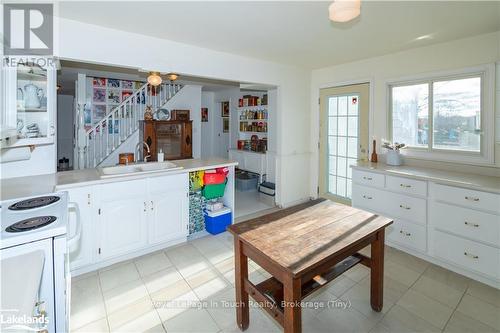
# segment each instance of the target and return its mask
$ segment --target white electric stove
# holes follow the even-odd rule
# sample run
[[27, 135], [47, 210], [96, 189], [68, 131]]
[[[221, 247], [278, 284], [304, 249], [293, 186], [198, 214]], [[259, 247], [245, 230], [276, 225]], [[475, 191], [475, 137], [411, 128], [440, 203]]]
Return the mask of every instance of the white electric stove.
[[[35, 197], [20, 198], [1, 202], [1, 231], [0, 235], [1, 293], [0, 309], [2, 316], [2, 329], [12, 328], [12, 325], [20, 325], [26, 329], [46, 330], [51, 333], [68, 332], [68, 322], [70, 281], [68, 255], [69, 249], [79, 242], [81, 228], [78, 207], [72, 203], [68, 203], [67, 192], [58, 192]], [[71, 237], [67, 236], [68, 224], [68, 215], [71, 211], [77, 214], [77, 232]], [[11, 321], [5, 322], [5, 318], [10, 318]], [[27, 323], [25, 318], [30, 318]]]

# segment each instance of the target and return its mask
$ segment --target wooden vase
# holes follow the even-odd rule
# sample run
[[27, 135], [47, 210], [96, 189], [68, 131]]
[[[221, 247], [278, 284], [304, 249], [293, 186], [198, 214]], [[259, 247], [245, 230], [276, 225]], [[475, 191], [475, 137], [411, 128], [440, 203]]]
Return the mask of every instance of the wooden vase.
[[378, 162], [378, 156], [376, 152], [376, 141], [374, 138], [373, 143], [373, 147], [371, 156], [370, 161], [375, 163]]

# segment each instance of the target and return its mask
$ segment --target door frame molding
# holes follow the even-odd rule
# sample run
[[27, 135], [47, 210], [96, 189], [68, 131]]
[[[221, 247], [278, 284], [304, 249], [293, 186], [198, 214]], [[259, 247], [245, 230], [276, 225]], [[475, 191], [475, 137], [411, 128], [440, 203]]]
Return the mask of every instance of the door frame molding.
[[[327, 83], [320, 85], [317, 91], [318, 95], [318, 98], [321, 98], [321, 90], [331, 88], [337, 88], [345, 86], [369, 83], [369, 122], [368, 127], [369, 131], [368, 135], [369, 141], [373, 136], [374, 107], [374, 80], [373, 76], [365, 79], [356, 79], [344, 81], [339, 81]], [[316, 145], [317, 157], [317, 172], [316, 185], [318, 189], [319, 187], [321, 176], [320, 172], [321, 170], [321, 151], [318, 144]], [[321, 109], [319, 101], [317, 105], [318, 125], [318, 129], [321, 127]], [[322, 132], [318, 131], [317, 143], [321, 143], [321, 133]], [[315, 196], [316, 198], [320, 195], [317, 191]]]

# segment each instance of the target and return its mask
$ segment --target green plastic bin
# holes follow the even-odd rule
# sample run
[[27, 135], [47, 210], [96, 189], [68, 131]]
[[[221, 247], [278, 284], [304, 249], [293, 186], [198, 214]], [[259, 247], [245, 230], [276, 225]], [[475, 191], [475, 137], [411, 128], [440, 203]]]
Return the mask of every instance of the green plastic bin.
[[218, 198], [224, 196], [225, 189], [227, 182], [227, 178], [224, 183], [218, 184], [209, 184], [205, 185], [202, 191], [202, 195], [208, 200]]

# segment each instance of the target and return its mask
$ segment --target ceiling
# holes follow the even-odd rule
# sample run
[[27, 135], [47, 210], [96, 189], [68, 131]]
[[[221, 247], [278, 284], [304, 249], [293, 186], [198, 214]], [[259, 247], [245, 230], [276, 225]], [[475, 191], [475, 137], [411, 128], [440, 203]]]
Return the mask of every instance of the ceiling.
[[[61, 60], [60, 65], [61, 69], [58, 73], [57, 81], [61, 88], [58, 93], [65, 95], [75, 95], [75, 83], [80, 73], [90, 76], [112, 78], [126, 80], [142, 81], [146, 83], [148, 73], [135, 68], [127, 68], [71, 61]], [[232, 88], [237, 88], [251, 86], [248, 84], [243, 84], [238, 82], [204, 78], [192, 76], [181, 75], [176, 83], [184, 85], [198, 85], [202, 86], [203, 91], [217, 92], [226, 90]], [[163, 75], [163, 79], [166, 80], [165, 75]], [[252, 84], [252, 89], [256, 86]]]
[[391, 1], [385, 2], [362, 0], [361, 16], [350, 22], [342, 24], [329, 22], [328, 7], [330, 2], [300, 1], [291, 2], [247, 1], [223, 2], [160, 2], [124, 2], [103, 1], [95, 2], [60, 2], [60, 15], [70, 19], [171, 40], [224, 52], [310, 68], [319, 68], [423, 46], [500, 30], [500, 1], [459, 1], [455, 2], [407, 1]]

